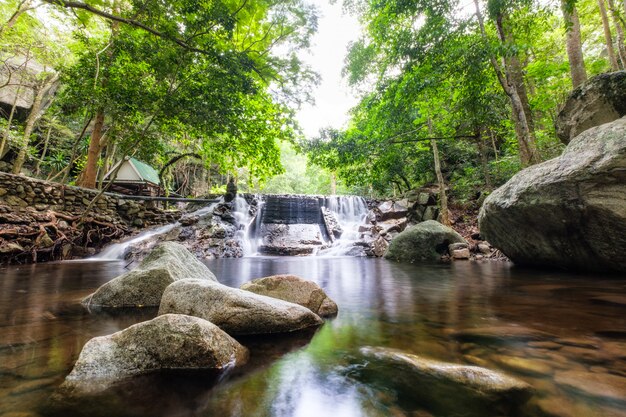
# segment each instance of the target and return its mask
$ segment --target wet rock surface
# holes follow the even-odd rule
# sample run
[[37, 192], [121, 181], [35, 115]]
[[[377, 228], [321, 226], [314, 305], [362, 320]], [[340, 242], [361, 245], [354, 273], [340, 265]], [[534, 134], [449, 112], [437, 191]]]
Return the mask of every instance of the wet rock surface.
[[449, 336], [461, 341], [490, 341], [495, 342], [507, 340], [528, 341], [548, 341], [555, 338], [555, 336], [543, 331], [522, 326], [494, 326], [492, 327], [485, 327], [465, 329], [452, 332]]
[[581, 394], [602, 399], [606, 399], [622, 403], [626, 406], [626, 378], [621, 376], [583, 371], [566, 371], [555, 374], [555, 382], [567, 389], [573, 390]]
[[337, 304], [331, 299], [327, 295], [321, 287], [315, 283], [293, 275], [277, 275], [257, 279], [243, 284], [240, 288], [257, 294], [279, 299], [304, 306], [321, 317], [325, 317], [336, 316], [338, 312]]
[[63, 389], [70, 394], [88, 394], [104, 390], [113, 384], [129, 377], [165, 369], [207, 369], [222, 370], [246, 362], [248, 353], [246, 349], [212, 323], [202, 319], [183, 315], [167, 314], [148, 321], [137, 324], [111, 335], [93, 338], [84, 347], [71, 373], [67, 376]]
[[626, 193], [626, 118], [589, 129], [572, 140], [560, 157], [522, 170], [503, 186], [496, 190], [486, 199], [479, 216], [481, 234], [516, 264], [582, 270], [611, 271], [626, 271], [626, 259], [623, 255], [626, 250], [626, 205], [623, 200]]
[[212, 281], [192, 279], [184, 279], [176, 282], [167, 287], [163, 295], [159, 311], [159, 315], [171, 313], [184, 314], [199, 317], [210, 321], [231, 335], [245, 335], [279, 333], [291, 332], [319, 325], [323, 323], [320, 317], [307, 308], [300, 305], [238, 289], [229, 287]]
[[452, 229], [441, 224], [435, 221], [429, 220], [408, 228], [392, 240], [386, 253], [385, 258], [393, 260], [405, 262], [436, 261], [440, 260], [442, 256], [447, 254], [449, 246], [454, 243], [466, 243], [464, 239]]
[[[428, 409], [438, 415], [490, 416], [511, 415], [533, 395], [533, 389], [529, 384], [500, 372], [480, 367], [455, 364], [433, 360], [399, 350], [373, 347], [363, 347], [358, 352], [365, 362], [352, 372], [351, 376], [371, 384], [385, 386], [390, 385], [397, 391], [401, 401], [409, 401], [427, 405]], [[355, 362], [360, 363], [358, 357]]]
[[163, 293], [168, 285], [178, 280], [192, 278], [217, 282], [214, 274], [182, 245], [172, 242], [163, 242], [156, 246], [137, 268], [114, 279], [101, 286], [98, 290], [83, 300], [83, 304], [89, 308], [96, 307], [136, 307], [159, 306]]

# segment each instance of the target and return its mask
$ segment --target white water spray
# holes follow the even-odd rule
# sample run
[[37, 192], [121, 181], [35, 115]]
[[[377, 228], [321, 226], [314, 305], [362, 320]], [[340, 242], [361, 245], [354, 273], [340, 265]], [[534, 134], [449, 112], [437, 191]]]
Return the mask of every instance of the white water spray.
[[235, 236], [242, 246], [244, 257], [254, 256], [258, 255], [258, 248], [260, 244], [260, 240], [254, 232], [260, 228], [261, 216], [260, 216], [263, 204], [262, 200], [258, 198], [258, 204], [256, 214], [256, 216], [252, 216], [250, 212], [250, 206], [245, 198], [237, 196], [234, 202], [234, 210], [233, 215], [235, 218], [238, 229]]
[[[160, 236], [169, 232], [182, 224], [179, 221], [174, 223], [147, 230], [128, 240], [107, 246], [104, 250], [91, 258], [92, 259], [107, 260], [123, 260], [128, 248], [150, 239], [156, 236]], [[195, 216], [200, 217], [212, 213], [218, 203], [214, 203], [188, 214], [187, 216]]]
[[364, 224], [368, 210], [365, 200], [361, 197], [355, 196], [333, 196], [326, 199], [326, 207], [333, 212], [337, 220], [343, 231], [341, 237], [334, 242], [331, 248], [319, 251], [318, 256], [346, 256], [354, 247], [355, 242], [359, 240], [359, 227]]

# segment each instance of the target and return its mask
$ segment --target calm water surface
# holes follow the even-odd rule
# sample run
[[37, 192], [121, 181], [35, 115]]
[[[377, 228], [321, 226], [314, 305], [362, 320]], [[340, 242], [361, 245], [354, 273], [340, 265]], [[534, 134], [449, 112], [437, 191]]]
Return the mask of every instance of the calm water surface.
[[[381, 346], [397, 348], [435, 359], [482, 366], [503, 371], [531, 383], [537, 392], [521, 416], [606, 417], [626, 417], [626, 281], [600, 275], [574, 276], [562, 273], [518, 270], [505, 263], [458, 262], [448, 265], [404, 265], [378, 259], [309, 257], [305, 258], [252, 258], [206, 261], [221, 282], [234, 288], [251, 279], [281, 273], [292, 273], [317, 282], [339, 304], [340, 314], [315, 331], [285, 336], [240, 339], [251, 351], [251, 363], [227, 375], [185, 374], [161, 374], [136, 378], [114, 388], [100, 398], [68, 403], [49, 400], [71, 369], [85, 342], [95, 336], [109, 334], [155, 316], [156, 312], [150, 309], [137, 313], [87, 315], [78, 301], [103, 283], [124, 272], [124, 262], [78, 262], [34, 265], [0, 269], [0, 417], [95, 415], [110, 416], [336, 416], [425, 416], [448, 417], [429, 410], [428, 404], [410, 402], [410, 386], [405, 393], [386, 385], [385, 380], [365, 384], [350, 376], [351, 359], [361, 346]], [[490, 335], [490, 328], [516, 327], [518, 337], [495, 340]], [[525, 328], [543, 331], [552, 335], [541, 342], [524, 340]], [[479, 337], [468, 338], [458, 331], [480, 328]]]

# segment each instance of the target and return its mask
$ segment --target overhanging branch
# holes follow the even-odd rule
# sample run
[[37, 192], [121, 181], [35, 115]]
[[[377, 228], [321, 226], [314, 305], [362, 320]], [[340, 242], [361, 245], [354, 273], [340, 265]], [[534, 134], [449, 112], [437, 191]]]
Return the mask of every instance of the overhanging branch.
[[167, 34], [153, 28], [136, 20], [122, 17], [110, 13], [99, 9], [95, 7], [82, 2], [75, 1], [53, 0], [41, 0], [47, 3], [53, 5], [71, 9], [82, 9], [106, 19], [122, 23], [139, 28], [159, 37], [173, 42], [190, 51], [205, 54], [209, 54], [209, 51], [194, 47], [183, 40]]

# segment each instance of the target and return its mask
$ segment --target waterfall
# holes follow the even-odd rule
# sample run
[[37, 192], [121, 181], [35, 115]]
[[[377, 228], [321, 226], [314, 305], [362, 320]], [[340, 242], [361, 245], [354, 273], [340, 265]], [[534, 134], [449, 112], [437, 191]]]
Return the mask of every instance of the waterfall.
[[234, 210], [233, 215], [235, 219], [238, 229], [235, 235], [236, 239], [241, 243], [243, 251], [245, 257], [257, 255], [258, 252], [259, 242], [256, 231], [260, 229], [260, 224], [263, 204], [261, 199], [256, 196], [258, 203], [256, 212], [256, 216], [251, 213], [250, 205], [245, 198], [238, 195], [235, 199], [234, 204]]
[[[133, 246], [157, 236], [165, 234], [177, 227], [181, 225], [180, 221], [174, 223], [162, 226], [141, 232], [137, 236], [125, 241], [109, 245], [102, 251], [91, 258], [92, 259], [109, 260], [123, 260], [128, 249]], [[187, 216], [192, 216], [201, 217], [212, 212], [219, 202], [218, 203], [214, 203], [188, 214]]]
[[360, 238], [359, 227], [364, 224], [368, 210], [365, 200], [361, 197], [357, 196], [333, 196], [325, 198], [325, 207], [331, 211], [335, 216], [343, 231], [340, 237], [333, 244], [330, 248], [319, 251], [317, 255], [324, 256], [342, 256], [349, 255], [354, 250], [355, 244]]

